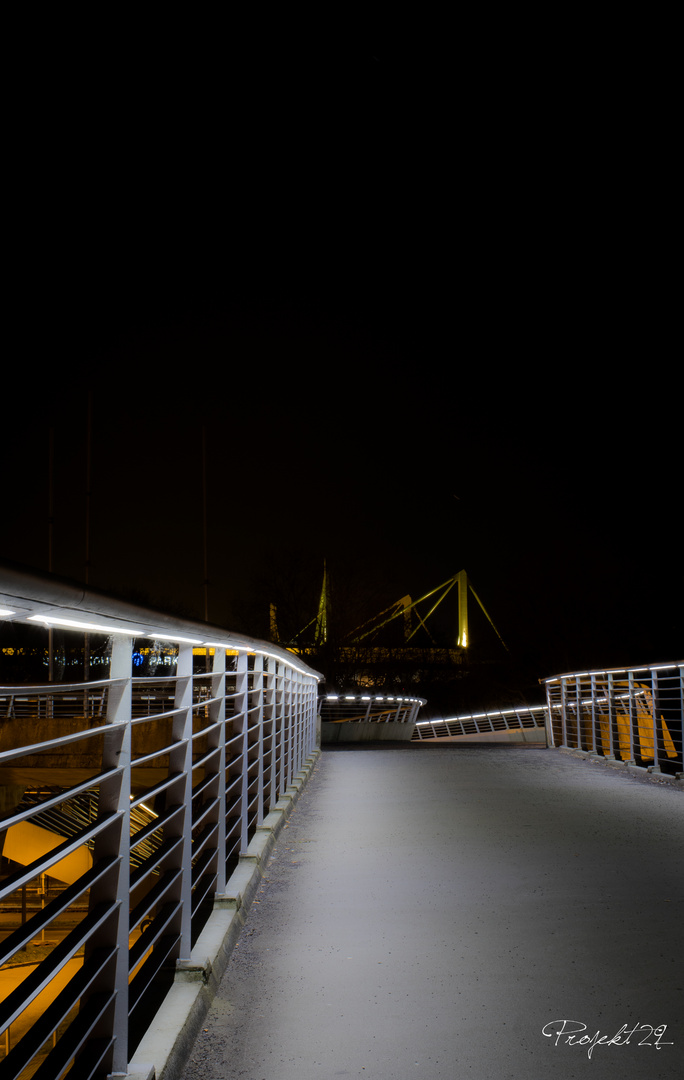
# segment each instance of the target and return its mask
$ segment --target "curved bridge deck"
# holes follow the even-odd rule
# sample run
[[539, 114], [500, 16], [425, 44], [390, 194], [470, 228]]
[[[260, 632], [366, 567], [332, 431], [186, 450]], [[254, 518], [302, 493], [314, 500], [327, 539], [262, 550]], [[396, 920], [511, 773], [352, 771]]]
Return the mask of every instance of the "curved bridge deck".
[[[186, 1080], [231, 1080], [238, 1077], [295, 1080], [366, 1076], [375, 1080], [452, 1080], [456, 1078], [556, 1080], [593, 1074], [609, 1080], [679, 1077], [684, 1043], [684, 993], [682, 979], [684, 844], [682, 791], [550, 750], [527, 748], [341, 746], [324, 752], [277, 847], [221, 987], [183, 1075]], [[597, 1034], [602, 1043], [579, 1045], [579, 1038]]]

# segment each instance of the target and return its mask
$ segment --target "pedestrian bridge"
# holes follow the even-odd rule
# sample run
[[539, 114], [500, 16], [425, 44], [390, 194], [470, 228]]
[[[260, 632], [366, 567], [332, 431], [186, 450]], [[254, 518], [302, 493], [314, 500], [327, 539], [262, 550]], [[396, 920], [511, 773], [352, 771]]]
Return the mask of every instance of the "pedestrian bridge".
[[[268, 643], [142, 609], [66, 584], [11, 569], [0, 572], [0, 618], [43, 635], [39, 652], [51, 657], [58, 630], [79, 643], [81, 654], [103, 660], [95, 679], [92, 662], [86, 665], [88, 678], [0, 687], [0, 788], [2, 792], [0, 906], [2, 1003], [0, 1015], [0, 1078], [99, 1080], [111, 1075], [154, 1075], [145, 1054], [164, 1017], [177, 1016], [178, 1002], [192, 1000], [187, 1013], [196, 1023], [235, 940], [272, 848], [318, 757], [318, 685], [322, 677], [290, 652]], [[544, 730], [549, 746], [569, 748], [677, 784], [682, 768], [682, 668], [681, 664], [619, 672], [585, 673], [548, 679]], [[433, 725], [405, 747], [410, 754], [440, 743], [440, 730]], [[404, 713], [417, 728], [415, 701]], [[409, 784], [403, 813], [412, 814]]]

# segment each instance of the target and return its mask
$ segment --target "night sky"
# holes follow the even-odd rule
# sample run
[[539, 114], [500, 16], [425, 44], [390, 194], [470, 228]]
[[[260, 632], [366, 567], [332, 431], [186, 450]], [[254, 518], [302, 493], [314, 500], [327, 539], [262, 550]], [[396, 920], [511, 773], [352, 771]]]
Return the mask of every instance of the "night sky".
[[[48, 431], [54, 428], [54, 573], [83, 580], [87, 401], [93, 395], [90, 585], [202, 617], [202, 427], [208, 443], [209, 621], [263, 636], [269, 596], [288, 578], [314, 604], [326, 557], [342, 607], [368, 598], [367, 616], [408, 592], [415, 598], [464, 567], [511, 651], [540, 676], [591, 666], [659, 662], [682, 656], [681, 417], [674, 288], [663, 252], [662, 205], [639, 206], [640, 176], [627, 178], [615, 155], [627, 124], [613, 124], [610, 137], [575, 122], [567, 99], [515, 113], [504, 97], [481, 95], [476, 110], [467, 106], [448, 72], [407, 64], [390, 51], [375, 48], [293, 67], [254, 58], [188, 85], [177, 67], [165, 82], [110, 86], [93, 96], [70, 76], [57, 100], [39, 95], [18, 141], [3, 384], [3, 489], [0, 558], [47, 570]], [[633, 138], [647, 136], [637, 113]]]

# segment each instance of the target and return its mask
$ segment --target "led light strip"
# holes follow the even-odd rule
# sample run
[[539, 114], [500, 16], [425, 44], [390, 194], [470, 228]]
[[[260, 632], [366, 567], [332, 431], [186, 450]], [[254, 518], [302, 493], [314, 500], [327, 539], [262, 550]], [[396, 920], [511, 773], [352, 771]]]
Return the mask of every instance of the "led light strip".
[[27, 621], [34, 621], [49, 626], [55, 625], [73, 629], [88, 630], [88, 631], [108, 634], [115, 633], [124, 634], [130, 637], [143, 636], [146, 631], [130, 628], [124, 628], [73, 620], [51, 616], [36, 615], [28, 617]]

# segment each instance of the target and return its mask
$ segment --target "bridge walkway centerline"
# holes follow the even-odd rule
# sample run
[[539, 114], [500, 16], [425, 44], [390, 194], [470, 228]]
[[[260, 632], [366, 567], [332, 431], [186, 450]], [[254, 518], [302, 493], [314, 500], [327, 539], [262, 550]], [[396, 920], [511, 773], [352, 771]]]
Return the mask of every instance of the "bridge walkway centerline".
[[[185, 1080], [231, 1080], [240, 1076], [282, 1080], [364, 1075], [379, 1080], [453, 1080], [460, 1077], [570, 1078], [593, 1066], [607, 1080], [679, 1075], [684, 1034], [681, 969], [683, 921], [679, 913], [684, 866], [681, 791], [593, 765], [557, 750], [525, 748], [387, 747], [343, 747], [324, 750], [277, 844], [219, 990], [182, 1073]], [[609, 1039], [639, 1024], [628, 1045], [598, 1045], [592, 1050], [542, 1034], [545, 1026], [567, 1019]], [[649, 1026], [667, 1025], [660, 1047], [648, 1044]]]

